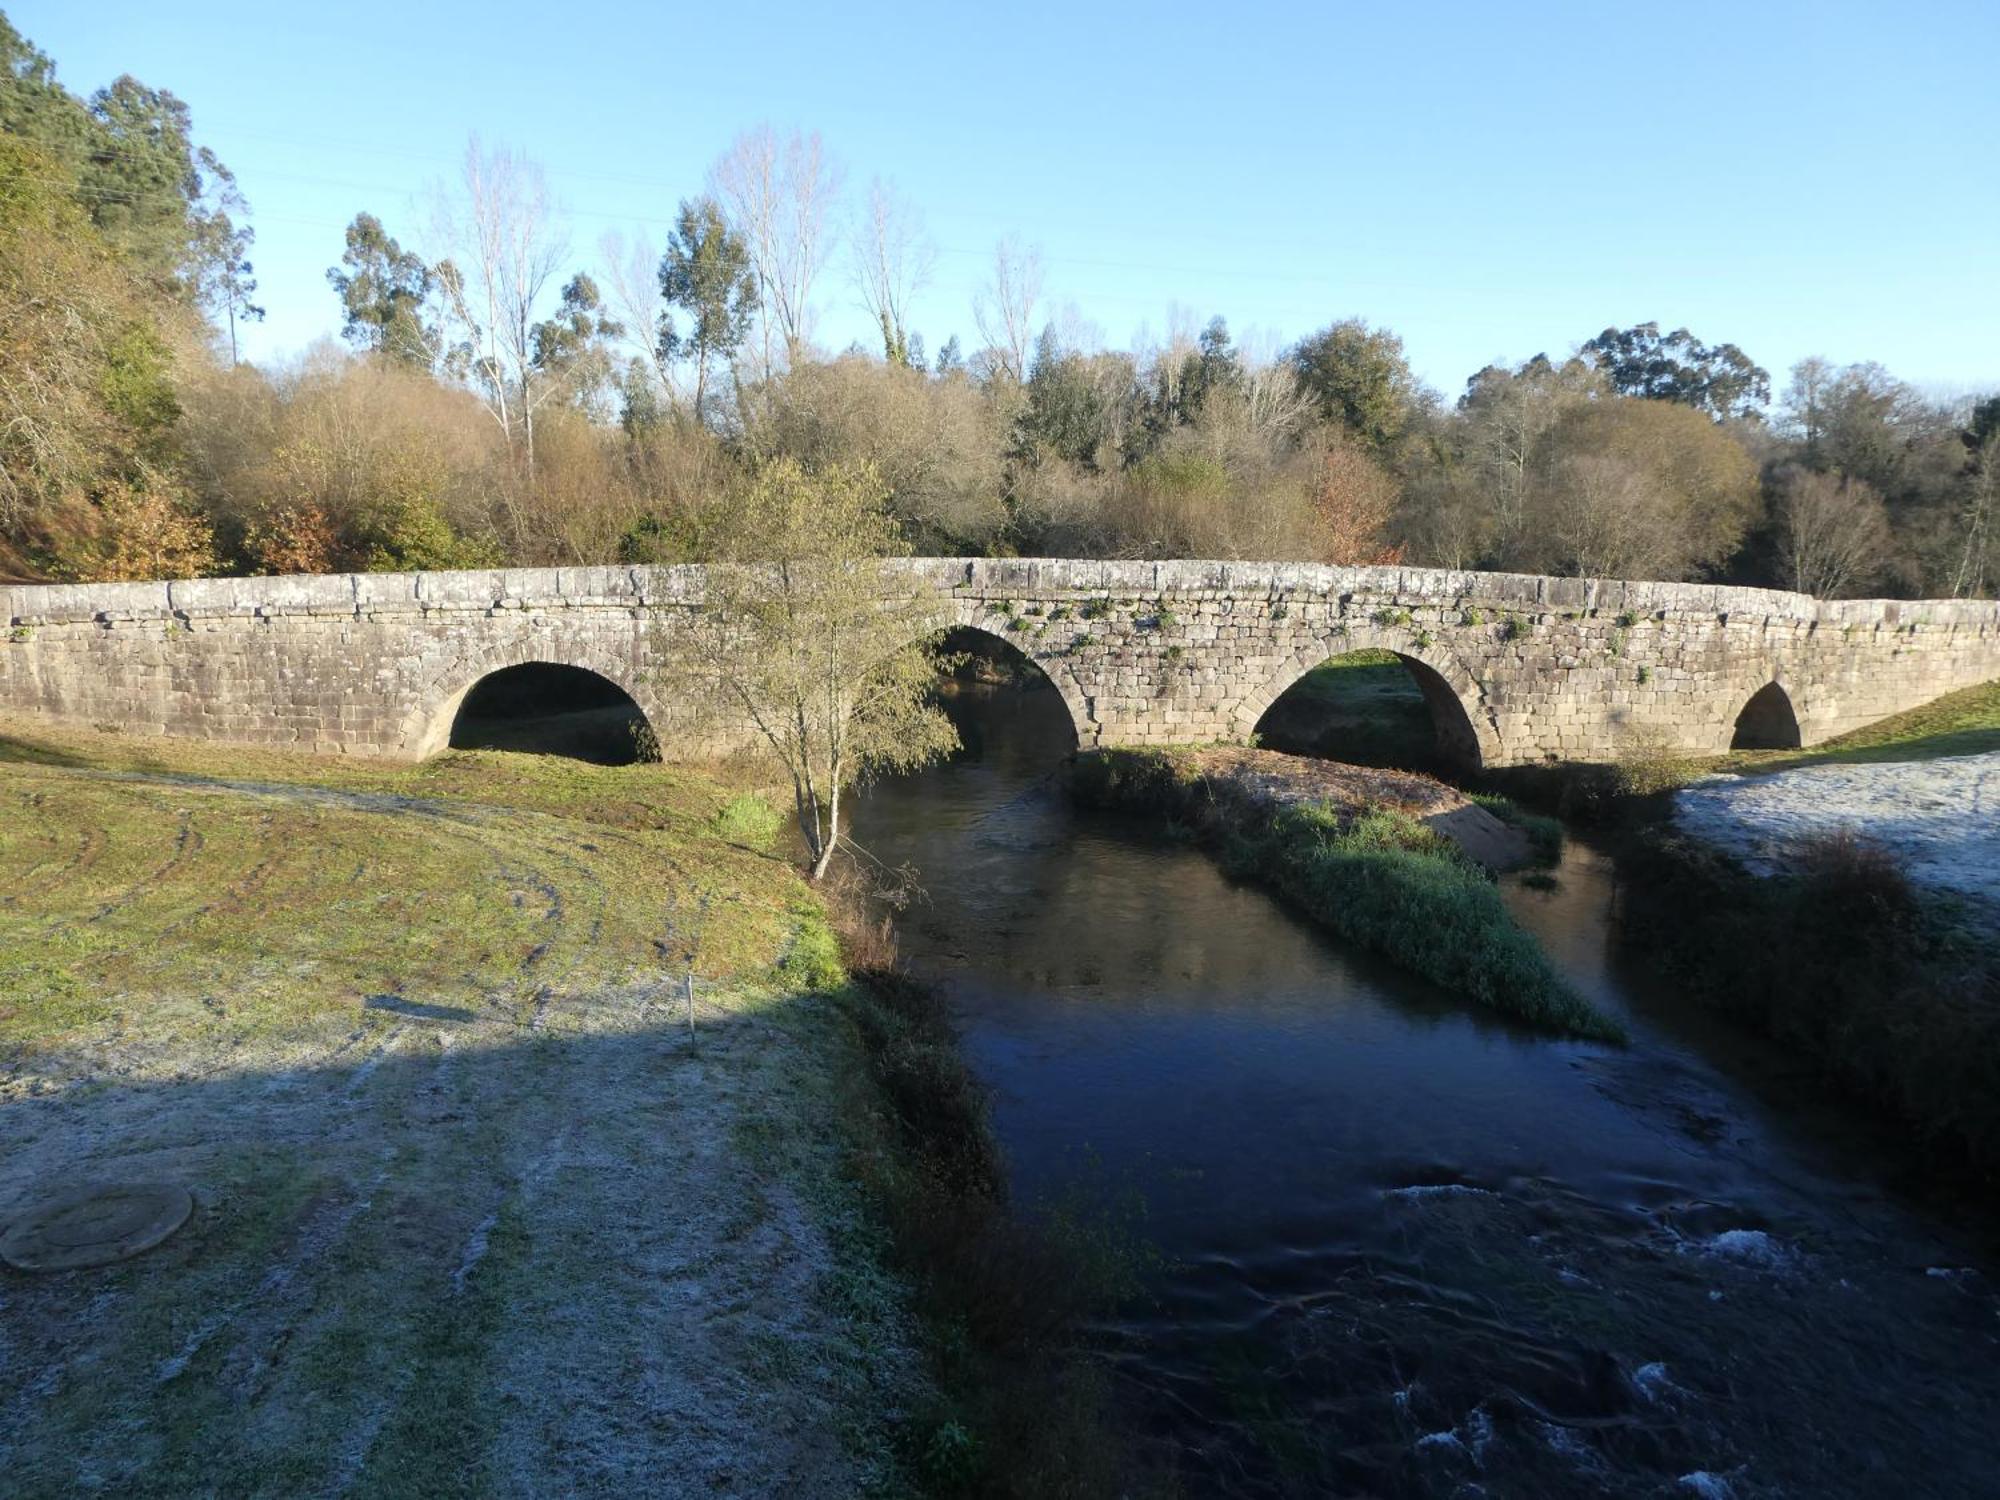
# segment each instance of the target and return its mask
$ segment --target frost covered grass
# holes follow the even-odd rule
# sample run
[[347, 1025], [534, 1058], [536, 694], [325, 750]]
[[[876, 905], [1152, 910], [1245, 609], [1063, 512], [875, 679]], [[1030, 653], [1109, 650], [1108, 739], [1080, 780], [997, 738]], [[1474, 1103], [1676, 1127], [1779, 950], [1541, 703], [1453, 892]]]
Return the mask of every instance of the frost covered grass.
[[1769, 775], [1711, 778], [1680, 790], [1674, 797], [1673, 814], [1677, 828], [1732, 855], [1757, 874], [1777, 874], [1791, 866], [1795, 851], [1829, 837], [1852, 834], [1897, 860], [1913, 881], [1932, 890], [1959, 893], [1986, 903], [1990, 923], [2000, 923], [2000, 752], [1902, 763], [1864, 762], [1811, 766]]
[[1306, 912], [1344, 937], [1488, 1008], [1548, 1029], [1596, 1039], [1622, 1040], [1623, 1029], [1564, 983], [1531, 935], [1513, 923], [1494, 885], [1452, 842], [1405, 813], [1380, 808], [1357, 810], [1320, 805], [1293, 806], [1261, 819], [1219, 804], [1204, 778], [1170, 752], [1104, 751], [1080, 759], [1074, 783], [1085, 801], [1163, 815], [1196, 827], [1220, 847], [1233, 866], [1268, 882]]
[[[2000, 1110], [1991, 1081], [2000, 1075], [2000, 953], [1990, 789], [2000, 737], [2000, 682], [1954, 694], [1809, 750], [1742, 751], [1686, 765], [1654, 789], [1674, 794], [1646, 799], [1612, 785], [1592, 806], [1628, 823], [1620, 854], [1625, 936], [1665, 966], [1692, 998], [1794, 1048], [1822, 1070], [1836, 1088], [1878, 1110], [1892, 1129], [1990, 1171], [2000, 1160]], [[1676, 789], [1713, 771], [1742, 772], [1743, 779]]]
[[[24, 1493], [624, 1493], [655, 1489], [841, 1496], [905, 1482], [900, 1416], [931, 1399], [907, 1280], [888, 1269], [882, 1228], [853, 1179], [847, 1101], [868, 1068], [816, 948], [816, 908], [788, 863], [750, 847], [762, 818], [709, 775], [658, 766], [603, 768], [545, 757], [465, 752], [402, 768], [14, 725], [0, 742], [0, 1222], [55, 1183], [164, 1177], [192, 1188], [196, 1214], [171, 1241], [123, 1266], [7, 1283], [0, 1423], [10, 1484]], [[695, 1034], [689, 1038], [679, 954], [696, 950]]]

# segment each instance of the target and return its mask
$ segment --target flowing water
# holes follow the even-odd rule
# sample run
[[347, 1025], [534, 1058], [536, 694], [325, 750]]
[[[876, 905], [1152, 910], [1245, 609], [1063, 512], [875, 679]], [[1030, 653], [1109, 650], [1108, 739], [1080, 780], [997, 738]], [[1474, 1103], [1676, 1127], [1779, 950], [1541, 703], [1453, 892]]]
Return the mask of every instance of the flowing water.
[[967, 751], [944, 767], [882, 783], [860, 802], [855, 831], [878, 858], [916, 867], [927, 895], [899, 923], [905, 956], [944, 988], [992, 1105], [1018, 1203], [1086, 1205], [1119, 1219], [1152, 1253], [1140, 1294], [1094, 1334], [1116, 1372], [1119, 1406], [1189, 1495], [2000, 1495], [2000, 1302], [1986, 1273], [1991, 1240], [1900, 1200], [1869, 1134], [1772, 1072], [1768, 1054], [1694, 1018], [1614, 954], [1610, 862], [1573, 843], [1549, 892], [1508, 881], [1508, 902], [1578, 986], [1632, 1027], [1626, 1049], [1554, 1040], [1505, 1023], [1335, 940], [1183, 842], [1068, 805], [1054, 775], [1070, 744], [1066, 717], [1052, 692], [977, 690], [954, 699]]

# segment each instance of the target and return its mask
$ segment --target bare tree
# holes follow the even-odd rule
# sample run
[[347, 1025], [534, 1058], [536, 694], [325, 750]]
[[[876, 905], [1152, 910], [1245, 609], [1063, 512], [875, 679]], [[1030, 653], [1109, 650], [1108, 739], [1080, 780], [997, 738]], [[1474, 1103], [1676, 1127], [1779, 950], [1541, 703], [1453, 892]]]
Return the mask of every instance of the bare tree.
[[1600, 578], [1659, 577], [1673, 572], [1673, 506], [1653, 475], [1629, 459], [1607, 453], [1580, 452], [1563, 457], [1557, 468], [1542, 520], [1555, 563], [1572, 576]]
[[767, 465], [732, 497], [732, 520], [721, 541], [722, 559], [705, 574], [705, 597], [678, 628], [657, 637], [661, 689], [712, 725], [752, 729], [756, 746], [791, 784], [811, 879], [822, 878], [843, 839], [842, 794], [870, 774], [917, 768], [954, 750], [958, 736], [932, 699], [937, 670], [930, 648], [939, 631], [944, 603], [910, 574], [891, 574], [883, 559], [906, 550], [873, 470], [836, 464], [810, 475], [795, 461], [782, 458]]
[[989, 363], [1018, 383], [1026, 380], [1029, 354], [1035, 339], [1034, 316], [1042, 294], [1044, 274], [1039, 248], [1024, 249], [1012, 236], [996, 245], [992, 282], [975, 298], [975, 323], [986, 344]]
[[510, 445], [534, 465], [534, 413], [546, 393], [537, 392], [534, 371], [536, 313], [568, 252], [567, 235], [556, 225], [542, 167], [504, 146], [487, 152], [475, 136], [468, 143], [457, 198], [438, 191], [436, 234], [449, 253], [436, 269], [449, 311], [466, 345], [468, 373]]
[[1243, 391], [1250, 430], [1273, 440], [1294, 434], [1306, 427], [1312, 408], [1312, 398], [1300, 384], [1295, 370], [1268, 338], [1258, 335], [1239, 340], [1240, 362], [1244, 374]]
[[681, 393], [671, 365], [664, 358], [658, 336], [661, 308], [658, 274], [659, 254], [649, 237], [642, 233], [628, 244], [622, 232], [611, 230], [600, 237], [599, 250], [610, 305], [617, 313], [635, 364], [642, 367], [672, 403], [678, 403]]
[[1861, 481], [1789, 465], [1777, 475], [1778, 562], [1791, 588], [1820, 597], [1833, 597], [1872, 578], [1890, 538], [1886, 512], [1878, 493]]
[[1781, 421], [1802, 441], [1808, 462], [1817, 461], [1825, 432], [1829, 395], [1838, 373], [1826, 359], [1813, 355], [1793, 365], [1791, 372], [1791, 383], [1781, 398]]
[[748, 245], [757, 280], [762, 317], [763, 375], [774, 369], [773, 333], [781, 343], [787, 364], [796, 363], [808, 345], [812, 322], [810, 300], [813, 286], [832, 248], [831, 216], [841, 188], [842, 170], [825, 151], [819, 132], [794, 131], [781, 140], [767, 124], [740, 134], [710, 172], [710, 186], [735, 231]]
[[1733, 437], [1703, 412], [1682, 403], [1623, 398], [1581, 403], [1566, 412], [1544, 441], [1529, 485], [1527, 517], [1513, 551], [1533, 570], [1589, 577], [1685, 579], [1723, 563], [1735, 552], [1761, 507], [1756, 465]]
[[885, 358], [896, 364], [910, 364], [908, 315], [910, 298], [927, 283], [936, 259], [936, 248], [924, 232], [920, 212], [879, 177], [871, 183], [868, 199], [853, 236], [854, 274], [863, 304], [881, 331]]
[[1532, 507], [1531, 489], [1545, 445], [1566, 412], [1580, 404], [1602, 397], [1608, 388], [1601, 372], [1580, 359], [1569, 359], [1559, 366], [1540, 355], [1512, 370], [1490, 365], [1473, 376], [1459, 405], [1468, 440], [1468, 455], [1490, 495], [1494, 511], [1493, 544], [1510, 562], [1517, 556]]

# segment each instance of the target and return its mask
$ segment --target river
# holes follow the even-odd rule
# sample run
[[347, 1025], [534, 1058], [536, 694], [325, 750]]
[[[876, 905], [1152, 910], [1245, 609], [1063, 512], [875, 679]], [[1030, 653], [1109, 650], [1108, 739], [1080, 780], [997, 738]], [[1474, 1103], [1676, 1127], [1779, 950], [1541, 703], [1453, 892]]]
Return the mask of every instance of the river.
[[1572, 841], [1551, 891], [1507, 881], [1508, 903], [1576, 984], [1632, 1028], [1628, 1048], [1553, 1040], [1501, 1021], [1341, 943], [1164, 833], [1070, 807], [1055, 776], [1071, 742], [1062, 706], [1048, 690], [974, 689], [951, 699], [967, 749], [944, 766], [879, 783], [858, 802], [857, 841], [885, 863], [915, 867], [926, 895], [898, 923], [905, 958], [942, 987], [991, 1102], [1018, 1210], [1084, 1205], [1119, 1222], [1148, 1251], [1142, 1291], [1090, 1335], [1116, 1373], [1117, 1408], [1189, 1495], [1992, 1495], [2000, 1492], [2000, 1316], [1985, 1233], [1905, 1200], [1878, 1139], [1785, 1078], [1769, 1052], [1706, 1023], [1616, 956], [1610, 861]]

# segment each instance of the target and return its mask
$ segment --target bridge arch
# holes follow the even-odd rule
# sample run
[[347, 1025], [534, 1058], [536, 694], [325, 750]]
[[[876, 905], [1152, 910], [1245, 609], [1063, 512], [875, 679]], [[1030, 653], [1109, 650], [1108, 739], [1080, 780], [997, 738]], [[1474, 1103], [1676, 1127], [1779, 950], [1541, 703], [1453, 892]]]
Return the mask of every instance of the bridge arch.
[[1077, 682], [1067, 662], [1058, 656], [1045, 656], [1018, 638], [1015, 632], [1004, 633], [990, 629], [980, 621], [987, 617], [983, 611], [967, 609], [948, 619], [943, 628], [943, 637], [947, 641], [954, 636], [974, 638], [1003, 647], [1006, 654], [1024, 661], [1035, 668], [1056, 690], [1067, 712], [1074, 743], [1080, 749], [1096, 743], [1097, 726], [1091, 702]]
[[1725, 749], [1798, 749], [1802, 743], [1800, 723], [1791, 695], [1778, 678], [1772, 677], [1743, 699], [1729, 732], [1730, 736]]
[[598, 679], [625, 694], [657, 739], [664, 743], [662, 717], [651, 693], [629, 661], [613, 659], [610, 652], [550, 650], [547, 645], [525, 640], [459, 660], [428, 679], [404, 722], [401, 741], [406, 753], [423, 760], [450, 747], [454, 728], [470, 695], [484, 683], [513, 670], [526, 667], [545, 667], [556, 673], [579, 672]]
[[1481, 690], [1469, 672], [1448, 652], [1400, 627], [1351, 628], [1347, 634], [1324, 638], [1284, 663], [1241, 701], [1232, 719], [1235, 737], [1248, 742], [1267, 711], [1287, 691], [1317, 667], [1340, 656], [1369, 649], [1384, 650], [1397, 657], [1414, 680], [1430, 712], [1440, 754], [1447, 760], [1474, 771], [1501, 758], [1501, 741], [1491, 716], [1483, 707]]

